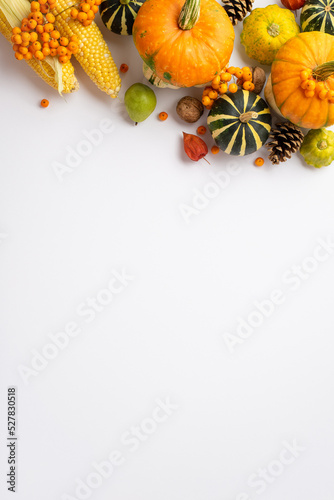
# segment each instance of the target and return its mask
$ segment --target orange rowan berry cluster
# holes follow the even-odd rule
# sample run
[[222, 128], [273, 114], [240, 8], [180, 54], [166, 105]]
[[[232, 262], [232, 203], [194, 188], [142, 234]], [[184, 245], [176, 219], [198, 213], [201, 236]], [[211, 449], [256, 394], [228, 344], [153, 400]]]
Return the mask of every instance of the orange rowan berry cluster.
[[329, 89], [327, 85], [326, 81], [319, 81], [313, 77], [313, 74], [311, 69], [301, 71], [300, 76], [301, 81], [300, 86], [304, 91], [305, 97], [313, 97], [316, 95], [319, 99], [323, 100], [327, 100], [331, 103], [334, 103], [334, 90]]
[[[219, 96], [224, 94], [227, 92], [236, 93], [240, 86], [242, 89], [252, 91], [255, 87], [252, 81], [252, 70], [248, 67], [239, 68], [232, 66], [228, 68], [224, 68], [220, 75], [216, 75], [212, 81], [210, 86], [205, 87], [202, 96], [202, 103], [207, 109], [211, 109], [214, 102]], [[233, 76], [236, 80], [236, 82], [232, 81]]]
[[77, 7], [72, 8], [70, 14], [71, 18], [79, 21], [85, 26], [89, 26], [93, 21], [98, 10], [99, 5], [100, 5], [102, 0], [82, 0]]
[[29, 60], [33, 58], [41, 60], [48, 56], [57, 56], [60, 63], [65, 63], [70, 60], [72, 54], [76, 54], [79, 50], [78, 39], [75, 35], [69, 40], [65, 37], [61, 37], [54, 25], [55, 17], [49, 10], [55, 7], [55, 3], [47, 2], [47, 0], [31, 1], [31, 12], [28, 17], [23, 19], [21, 23], [21, 27], [13, 27], [11, 41], [12, 41], [16, 59], [20, 60], [24, 59]]

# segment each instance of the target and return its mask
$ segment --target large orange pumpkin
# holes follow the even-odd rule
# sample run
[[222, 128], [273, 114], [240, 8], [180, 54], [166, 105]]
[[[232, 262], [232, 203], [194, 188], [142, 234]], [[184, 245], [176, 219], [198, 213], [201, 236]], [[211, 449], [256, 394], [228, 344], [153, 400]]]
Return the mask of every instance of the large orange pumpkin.
[[321, 32], [304, 32], [288, 40], [279, 50], [272, 65], [271, 73], [272, 91], [275, 102], [282, 115], [293, 123], [305, 128], [316, 129], [329, 126], [334, 124], [334, 104], [325, 99], [320, 99], [316, 94], [312, 97], [306, 97], [304, 91], [300, 86], [301, 82], [300, 74], [302, 70], [311, 69], [319, 81], [325, 81], [328, 90], [334, 90], [334, 79], [332, 75], [334, 71], [334, 36]]
[[223, 7], [213, 0], [173, 0], [146, 0], [140, 9], [133, 25], [133, 35], [135, 44], [141, 57], [157, 77], [170, 84], [181, 87], [189, 87], [206, 83], [212, 80], [216, 74], [220, 73], [229, 60], [233, 49], [234, 37], [233, 27]]

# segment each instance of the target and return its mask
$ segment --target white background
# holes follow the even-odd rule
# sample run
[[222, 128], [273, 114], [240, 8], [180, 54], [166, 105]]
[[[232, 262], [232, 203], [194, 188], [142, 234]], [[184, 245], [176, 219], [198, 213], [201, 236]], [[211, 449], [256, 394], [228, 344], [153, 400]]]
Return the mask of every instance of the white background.
[[[149, 119], [135, 127], [128, 118], [121, 103], [125, 90], [134, 82], [143, 82], [140, 59], [130, 38], [115, 35], [102, 28], [116, 64], [127, 63], [130, 71], [123, 77], [119, 103], [99, 91], [75, 62], [80, 91], [62, 98], [21, 62], [17, 62], [5, 38], [0, 40], [1, 92], [0, 244], [1, 408], [1, 498], [14, 498], [7, 490], [6, 403], [8, 385], [18, 386], [17, 500], [56, 500], [74, 498], [77, 477], [84, 481], [95, 470], [91, 463], [104, 461], [117, 449], [125, 460], [89, 497], [95, 500], [257, 500], [333, 500], [334, 443], [333, 422], [333, 293], [334, 253], [321, 254], [329, 258], [299, 279], [298, 288], [293, 291], [292, 265], [308, 265], [320, 239], [334, 238], [334, 167], [318, 169], [308, 167], [299, 155], [279, 166], [271, 166], [266, 148], [242, 159], [208, 153], [210, 164], [190, 161], [183, 152], [182, 131], [194, 133], [205, 117], [192, 126], [181, 121], [175, 111], [177, 100], [187, 94], [200, 97], [201, 90], [156, 90], [157, 107]], [[50, 341], [49, 334], [63, 331], [66, 323], [75, 321], [82, 331], [25, 385], [18, 371], [20, 364], [30, 368], [34, 349], [40, 352]], [[224, 338], [225, 332], [235, 335], [239, 317], [245, 320], [255, 309], [254, 301], [267, 300], [274, 289], [280, 289], [285, 300], [231, 353]], [[61, 183], [54, 172], [54, 162], [64, 163], [68, 147], [74, 148], [105, 119], [112, 120], [114, 128]], [[88, 324], [77, 312], [77, 306], [106, 288], [114, 270], [133, 276], [127, 287]], [[152, 415], [159, 398], [178, 407], [134, 451], [122, 441], [122, 435]], [[182, 203], [193, 207], [195, 192], [210, 192], [211, 174], [225, 173], [233, 162], [240, 166], [239, 172], [186, 222], [181, 212]], [[242, 25], [238, 25], [231, 65], [252, 65], [239, 41]], [[295, 441], [302, 450], [289, 465], [276, 465], [286, 444]], [[248, 480], [268, 468], [279, 472], [265, 481], [263, 493]], [[161, 110], [170, 113], [167, 122], [160, 122], [156, 116]], [[253, 165], [256, 156], [267, 158], [262, 169]], [[46, 110], [38, 105], [43, 97], [51, 102]], [[210, 149], [213, 144], [208, 133], [204, 137]], [[266, 4], [256, 1], [256, 8]]]

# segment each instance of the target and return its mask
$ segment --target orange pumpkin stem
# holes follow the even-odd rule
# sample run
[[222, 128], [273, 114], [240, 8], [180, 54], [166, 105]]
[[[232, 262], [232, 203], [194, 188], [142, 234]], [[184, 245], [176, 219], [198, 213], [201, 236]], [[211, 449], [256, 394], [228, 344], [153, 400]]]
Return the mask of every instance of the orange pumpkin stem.
[[180, 29], [185, 30], [189, 30], [193, 28], [197, 22], [199, 18], [200, 12], [200, 0], [186, 0], [181, 10], [178, 20], [178, 25]]
[[318, 66], [313, 70], [312, 75], [316, 80], [320, 81], [324, 81], [332, 75], [334, 74], [334, 61], [329, 61], [327, 62], [322, 64]]

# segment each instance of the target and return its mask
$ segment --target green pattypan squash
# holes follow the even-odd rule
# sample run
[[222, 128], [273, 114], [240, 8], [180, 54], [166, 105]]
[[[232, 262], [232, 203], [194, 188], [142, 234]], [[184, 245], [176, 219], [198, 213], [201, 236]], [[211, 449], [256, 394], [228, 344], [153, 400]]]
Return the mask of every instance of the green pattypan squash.
[[305, 137], [301, 147], [300, 152], [306, 163], [317, 168], [330, 165], [334, 159], [334, 133], [326, 128], [319, 129], [314, 129], [309, 131]]

